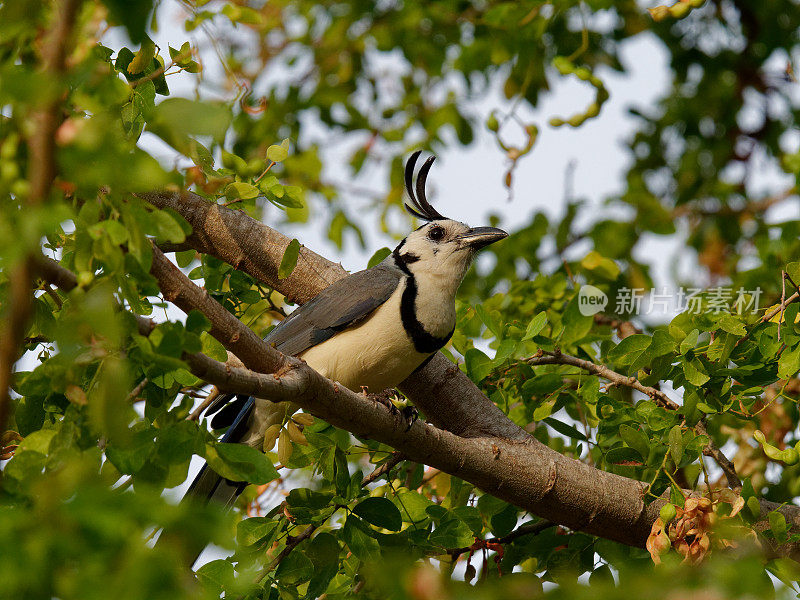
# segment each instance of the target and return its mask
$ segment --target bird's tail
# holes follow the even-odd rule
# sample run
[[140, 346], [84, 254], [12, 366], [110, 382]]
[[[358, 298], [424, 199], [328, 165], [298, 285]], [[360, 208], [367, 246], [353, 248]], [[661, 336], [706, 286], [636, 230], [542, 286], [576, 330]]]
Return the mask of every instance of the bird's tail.
[[[188, 490], [185, 497], [193, 498], [206, 504], [210, 499], [227, 507], [231, 506], [247, 485], [245, 482], [234, 482], [220, 476], [205, 464], [193, 481]], [[248, 429], [249, 418], [254, 408], [255, 402], [253, 398], [239, 396], [225, 407], [234, 406], [238, 409], [234, 418], [227, 431], [219, 441], [223, 442], [234, 443], [242, 440]]]

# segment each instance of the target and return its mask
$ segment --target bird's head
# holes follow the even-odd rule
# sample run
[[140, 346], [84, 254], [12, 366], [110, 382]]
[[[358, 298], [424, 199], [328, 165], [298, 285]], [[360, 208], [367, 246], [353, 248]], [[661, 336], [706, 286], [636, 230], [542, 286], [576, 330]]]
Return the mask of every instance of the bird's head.
[[405, 175], [406, 190], [413, 205], [406, 204], [406, 208], [410, 213], [427, 222], [407, 236], [397, 247], [393, 254], [395, 261], [416, 275], [426, 274], [436, 277], [455, 280], [459, 284], [478, 250], [508, 236], [505, 231], [492, 227], [471, 227], [461, 222], [446, 218], [433, 208], [427, 200], [425, 192], [426, 177], [435, 157], [430, 157], [420, 169], [416, 183], [416, 191], [412, 185], [414, 167], [421, 152], [415, 152], [406, 164]]

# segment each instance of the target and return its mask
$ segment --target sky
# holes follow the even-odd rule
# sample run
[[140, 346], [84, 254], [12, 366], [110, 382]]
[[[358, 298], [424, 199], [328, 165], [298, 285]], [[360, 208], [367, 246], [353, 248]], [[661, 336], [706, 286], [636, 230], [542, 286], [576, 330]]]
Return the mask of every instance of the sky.
[[[583, 110], [593, 99], [594, 89], [572, 77], [554, 78], [555, 84], [550, 92], [544, 94], [535, 111], [522, 104], [517, 111], [522, 121], [536, 123], [540, 130], [536, 145], [530, 154], [520, 160], [515, 171], [512, 200], [503, 184], [507, 161], [489, 131], [483, 126], [477, 126], [475, 143], [465, 148], [454, 139], [452, 146], [442, 150], [428, 179], [429, 197], [440, 212], [473, 225], [485, 223], [489, 213], [501, 214], [504, 226], [511, 230], [523, 226], [535, 210], [543, 210], [553, 218], [564, 211], [566, 175], [572, 163], [571, 196], [598, 204], [607, 197], [621, 191], [622, 176], [631, 157], [623, 146], [624, 140], [634, 131], [635, 121], [627, 112], [630, 107], [651, 108], [670, 83], [666, 54], [654, 36], [646, 33], [623, 45], [621, 59], [628, 72], [623, 75], [603, 66], [596, 72], [611, 93], [599, 117], [588, 121], [580, 128], [554, 128], [547, 124], [550, 117], [568, 115]], [[350, 239], [341, 253], [326, 237], [321, 228], [285, 227], [281, 230], [288, 235], [297, 235], [305, 245], [331, 259], [339, 261], [349, 270], [360, 270], [376, 249], [397, 242], [375, 231], [365, 231], [367, 249], [361, 249]], [[160, 12], [160, 31], [154, 40], [162, 48], [194, 38], [200, 48], [208, 48], [199, 29], [187, 35], [182, 29], [182, 9], [175, 3], [165, 3]], [[352, 141], [334, 145], [322, 154], [328, 180], [341, 181], [348, 148], [362, 141], [354, 137]], [[511, 104], [503, 95], [498, 81], [486, 97], [467, 106], [470, 112], [485, 117], [493, 109], [507, 109]], [[385, 191], [388, 178], [384, 167], [371, 166], [352, 184], [380, 192]], [[139, 144], [171, 165], [175, 154], [152, 135], [144, 134]], [[194, 78], [182, 74], [168, 79], [174, 95], [194, 93]], [[219, 71], [216, 56], [210, 51], [204, 51], [202, 57], [207, 76], [211, 78]], [[312, 127], [306, 141], [327, 139], [325, 132]], [[123, 41], [116, 31], [103, 42], [117, 48]], [[365, 201], [355, 196], [351, 201], [358, 206]]]

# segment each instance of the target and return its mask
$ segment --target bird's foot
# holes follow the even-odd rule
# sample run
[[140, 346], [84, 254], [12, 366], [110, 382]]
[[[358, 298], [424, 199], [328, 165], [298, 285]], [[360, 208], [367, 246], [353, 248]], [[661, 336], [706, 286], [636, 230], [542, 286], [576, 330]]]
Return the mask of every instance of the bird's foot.
[[[392, 400], [394, 393], [390, 390], [384, 390], [383, 392], [375, 394], [369, 394], [369, 397], [378, 404], [385, 406], [393, 416], [396, 416], [399, 412]], [[362, 387], [365, 391], [367, 389]]]
[[410, 430], [414, 423], [418, 420], [419, 416], [419, 412], [414, 405], [409, 404], [402, 409], [400, 413], [407, 426], [405, 430], [406, 432]]

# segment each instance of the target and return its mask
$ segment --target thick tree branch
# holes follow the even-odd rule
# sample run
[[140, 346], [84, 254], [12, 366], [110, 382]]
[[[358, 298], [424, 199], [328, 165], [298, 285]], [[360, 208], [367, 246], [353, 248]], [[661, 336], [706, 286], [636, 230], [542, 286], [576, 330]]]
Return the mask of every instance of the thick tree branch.
[[[406, 423], [366, 397], [329, 381], [296, 359], [286, 359], [293, 364], [279, 375], [262, 374], [221, 363], [201, 354], [184, 356], [195, 376], [232, 392], [269, 398], [274, 401], [292, 401], [311, 414], [358, 436], [377, 440], [398, 450], [409, 460], [426, 464], [472, 483], [484, 491], [555, 523], [626, 544], [643, 547], [664, 500], [645, 505], [643, 499], [647, 487], [644, 483], [596, 469], [576, 460], [565, 457], [535, 440], [515, 441], [496, 438], [463, 438], [419, 420], [408, 430]], [[800, 527], [800, 508], [761, 500], [762, 518], [773, 510], [780, 510], [792, 527]], [[795, 552], [793, 544], [787, 551]]]
[[212, 321], [212, 328], [209, 333], [240, 359], [249, 369], [262, 373], [271, 373], [280, 370], [284, 365], [284, 357], [278, 351], [271, 347], [209, 295], [207, 291], [197, 286], [165, 256], [157, 246], [153, 246], [153, 257], [151, 273], [157, 280], [165, 299], [173, 303], [187, 313], [194, 309], [201, 311]]

